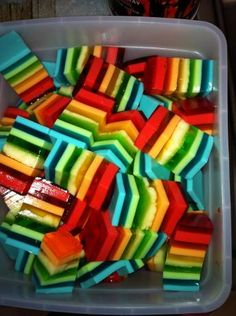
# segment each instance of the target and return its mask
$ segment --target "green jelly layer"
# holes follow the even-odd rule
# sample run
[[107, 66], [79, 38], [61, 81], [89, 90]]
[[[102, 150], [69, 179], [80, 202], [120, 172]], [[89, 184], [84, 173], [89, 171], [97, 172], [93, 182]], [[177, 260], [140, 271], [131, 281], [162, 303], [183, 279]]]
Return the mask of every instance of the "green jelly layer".
[[37, 258], [35, 261], [34, 268], [34, 270], [40, 282], [40, 285], [43, 286], [53, 285], [66, 282], [73, 282], [76, 280], [77, 268], [73, 268], [51, 276], [42, 264]]
[[[42, 169], [43, 169], [43, 165], [46, 158], [48, 154], [48, 151], [46, 150], [30, 144], [28, 142], [22, 141], [21, 140], [19, 144], [17, 139], [12, 137], [8, 138], [11, 141], [4, 144], [3, 151], [6, 155], [20, 162], [24, 162], [24, 164], [33, 168]], [[29, 144], [30, 145], [30, 149], [28, 148], [26, 146]], [[34, 152], [30, 151], [32, 150], [29, 150], [34, 148]], [[28, 149], [26, 150], [22, 148], [26, 148]], [[10, 142], [13, 141], [13, 143]]]
[[78, 260], [73, 260], [69, 262], [62, 264], [58, 265], [54, 265], [46, 255], [44, 252], [40, 251], [37, 257], [40, 262], [44, 267], [46, 269], [50, 276], [53, 275], [60, 273], [67, 270], [73, 269], [78, 267]]
[[122, 80], [116, 95], [115, 96], [116, 103], [117, 105], [118, 110], [120, 106], [120, 103], [125, 93], [129, 80], [131, 76], [127, 73], [124, 73], [123, 78], [122, 76]]
[[[49, 142], [23, 131], [19, 129], [17, 129], [13, 127], [10, 132], [9, 137], [12, 136], [18, 137], [17, 138], [17, 142], [19, 143], [21, 139], [21, 141], [26, 141], [29, 143], [27, 147], [25, 148], [29, 148], [32, 151], [34, 151], [35, 146], [42, 148], [49, 151], [52, 147], [52, 144]], [[24, 142], [21, 144], [25, 144]], [[18, 140], [19, 138], [20, 140]], [[31, 146], [33, 147], [30, 147]]]
[[38, 61], [38, 59], [35, 55], [29, 54], [22, 59], [21, 58], [20, 65], [19, 63], [17, 67], [14, 63], [11, 67], [8, 68], [6, 72], [4, 72], [4, 77], [7, 81], [18, 74], [23, 71], [27, 68], [31, 66], [33, 64]]
[[201, 142], [203, 138], [203, 133], [200, 129], [199, 131], [198, 129], [197, 134], [192, 144], [186, 154], [181, 161], [171, 170], [175, 173], [178, 174], [187, 166], [190, 161], [196, 157], [197, 152], [201, 144]]
[[19, 105], [18, 108], [23, 110], [27, 110], [27, 109], [29, 105], [22, 101]]
[[148, 252], [151, 248], [158, 237], [158, 234], [155, 232], [151, 230], [146, 230], [145, 232], [144, 230], [145, 235], [138, 248], [135, 253], [134, 252], [133, 258], [141, 259], [145, 257]]
[[98, 141], [103, 140], [118, 140], [120, 143], [125, 149], [129, 154], [132, 157], [134, 157], [138, 150], [134, 145], [134, 143], [126, 132], [122, 130], [118, 131], [101, 133], [98, 137], [97, 139]]
[[115, 78], [112, 78], [112, 79], [109, 84], [107, 89], [108, 93], [108, 95], [114, 98], [115, 98], [119, 90], [121, 84], [123, 80], [125, 73], [123, 70], [118, 69], [117, 73], [115, 70]]
[[0, 137], [7, 137], [9, 135], [11, 128], [11, 126], [0, 126]]
[[[36, 232], [38, 232], [44, 234], [48, 232], [55, 231], [56, 229], [56, 227], [51, 226], [45, 223], [43, 218], [39, 218], [39, 216], [37, 216], [36, 220], [35, 218], [33, 219], [32, 217], [28, 217], [18, 213], [15, 218], [15, 220], [14, 224], [30, 229]], [[42, 221], [39, 221], [40, 220]]]
[[170, 110], [172, 110], [172, 105], [174, 101], [172, 101], [174, 100], [169, 98], [159, 95], [154, 96], [160, 101], [163, 103], [164, 107]]
[[44, 68], [43, 67], [39, 60], [37, 60], [32, 64], [28, 66], [28, 67], [24, 69], [20, 72], [19, 72], [8, 80], [9, 84], [12, 85], [16, 85], [20, 83], [25, 80], [31, 76], [36, 72], [42, 68]]
[[133, 159], [120, 143], [118, 140], [103, 140], [101, 141], [97, 141], [91, 146], [92, 150], [98, 150], [109, 149], [113, 152], [114, 152], [117, 157], [126, 165], [130, 165], [132, 163]]
[[74, 147], [73, 151], [72, 151], [70, 156], [69, 156], [67, 161], [65, 165], [64, 164], [64, 169], [62, 174], [60, 184], [63, 188], [67, 188], [70, 176], [71, 171], [74, 165], [79, 157], [81, 153], [81, 152], [80, 148]]
[[82, 150], [78, 148], [71, 144], [68, 144], [66, 148], [55, 167], [55, 178], [54, 180], [56, 184], [63, 186], [63, 188], [67, 188], [67, 185], [70, 173], [70, 170], [73, 166], [75, 162], [78, 158], [80, 155]]
[[74, 86], [70, 86], [72, 85], [68, 86], [61, 86], [58, 91], [58, 92], [60, 95], [72, 98], [73, 94]]
[[190, 62], [190, 74], [188, 88], [187, 93], [187, 97], [191, 98], [192, 97], [196, 96], [200, 91], [201, 87], [202, 73], [202, 60], [198, 59], [191, 59]]
[[123, 178], [125, 189], [126, 194], [125, 199], [122, 210], [119, 222], [119, 225], [121, 225], [126, 228], [131, 228], [133, 224], [133, 222], [138, 204], [140, 198], [138, 188], [134, 176], [129, 174], [128, 175], [124, 174]]
[[70, 123], [57, 119], [57, 120], [54, 125], [53, 128], [55, 130], [65, 134], [66, 135], [74, 138], [78, 140], [80, 140], [84, 142], [90, 146], [93, 144], [94, 140], [93, 135], [91, 132], [80, 127], [74, 125]]
[[81, 47], [73, 47], [67, 49], [64, 72], [63, 73], [66, 78], [71, 85], [76, 85], [79, 75], [76, 69], [77, 62], [81, 51]]
[[36, 257], [33, 253], [29, 253], [24, 269], [23, 273], [27, 275], [31, 275], [32, 274], [34, 262]]
[[171, 170], [173, 170], [178, 163], [184, 158], [189, 149], [192, 145], [197, 135], [197, 128], [191, 125], [184, 140], [181, 147], [180, 147], [175, 155], [165, 164], [163, 165], [167, 168]]
[[132, 91], [133, 88], [136, 80], [136, 78], [132, 76], [130, 76], [129, 81], [128, 79], [127, 85], [123, 94], [123, 95], [118, 104], [119, 104], [117, 111], [124, 111], [131, 95]]
[[138, 177], [143, 177], [144, 175], [142, 171], [142, 166], [141, 155], [141, 151], [138, 151], [135, 156], [133, 163], [133, 174]]
[[66, 110], [65, 109], [61, 115], [60, 115], [59, 119], [61, 120], [69, 123], [82, 128], [91, 132], [92, 133], [94, 138], [97, 137], [99, 129], [99, 124], [91, 119], [85, 117], [79, 114]]
[[103, 262], [99, 261], [97, 262], [89, 262], [78, 269], [77, 274], [77, 279], [80, 278], [88, 273], [92, 272], [95, 269], [100, 266]]
[[42, 233], [26, 227], [21, 226], [17, 224], [13, 224], [11, 227], [11, 231], [17, 234], [24, 235], [22, 236], [28, 237], [28, 238], [37, 240], [41, 242], [44, 236], [44, 234]]
[[195, 280], [199, 281], [201, 276], [201, 268], [197, 267], [181, 267], [165, 265], [164, 267], [163, 276], [164, 279], [170, 279], [189, 280]]
[[144, 231], [137, 229], [139, 230], [136, 230], [132, 231], [132, 235], [130, 240], [122, 256], [122, 259], [127, 259], [127, 260], [135, 258], [134, 255], [137, 251], [142, 242], [143, 238], [144, 240], [145, 235]]
[[77, 73], [80, 75], [83, 70], [86, 63], [89, 57], [92, 52], [92, 48], [87, 46], [81, 46], [80, 49], [80, 53], [78, 59], [77, 58], [76, 69]]

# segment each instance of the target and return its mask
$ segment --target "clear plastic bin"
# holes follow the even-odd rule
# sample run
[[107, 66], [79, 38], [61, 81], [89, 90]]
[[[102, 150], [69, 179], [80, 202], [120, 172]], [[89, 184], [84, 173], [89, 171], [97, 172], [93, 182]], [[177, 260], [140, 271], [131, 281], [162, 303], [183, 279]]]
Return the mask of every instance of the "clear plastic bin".
[[[13, 30], [19, 32], [32, 49], [44, 60], [55, 60], [56, 49], [62, 47], [97, 44], [122, 46], [127, 48], [125, 58], [128, 59], [151, 54], [200, 58], [210, 58], [218, 61], [218, 68], [215, 74], [215, 92], [211, 95], [218, 108], [218, 119], [217, 128], [219, 132], [210, 161], [204, 171], [204, 189], [206, 193], [206, 205], [215, 227], [213, 238], [206, 261], [200, 292], [195, 293], [171, 292], [162, 291], [161, 279], [158, 273], [142, 271], [133, 275], [123, 282], [116, 284], [102, 284], [90, 289], [82, 289], [76, 288], [72, 296], [58, 295], [36, 295], [30, 279], [14, 271], [13, 264], [0, 249], [0, 304], [5, 305], [52, 311], [92, 314], [152, 314], [199, 313], [211, 311], [222, 305], [230, 293], [231, 285], [231, 217], [229, 175], [227, 88], [227, 50], [224, 35], [213, 25], [203, 22], [172, 19], [117, 17], [75, 17], [71, 18], [59, 18], [0, 23], [0, 34]], [[14, 103], [17, 98], [0, 76], [0, 116], [3, 112], [5, 107]], [[2, 216], [4, 212], [2, 204], [0, 211]]]

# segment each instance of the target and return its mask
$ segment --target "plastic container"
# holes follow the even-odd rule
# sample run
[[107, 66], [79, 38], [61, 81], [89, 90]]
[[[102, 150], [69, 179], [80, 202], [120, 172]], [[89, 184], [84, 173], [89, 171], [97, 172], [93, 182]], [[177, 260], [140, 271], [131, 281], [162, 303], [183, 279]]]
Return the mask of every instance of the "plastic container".
[[[142, 271], [130, 277], [124, 282], [116, 284], [102, 284], [87, 290], [76, 288], [72, 296], [58, 295], [36, 295], [31, 280], [14, 271], [13, 264], [1, 250], [0, 271], [0, 304], [5, 305], [36, 309], [87, 314], [160, 314], [201, 313], [213, 310], [222, 305], [230, 293], [231, 285], [231, 218], [229, 176], [229, 168], [227, 106], [227, 55], [226, 42], [222, 33], [213, 25], [203, 22], [172, 19], [117, 17], [81, 17], [77, 18], [58, 18], [4, 23], [0, 24], [0, 34], [12, 30], [16, 30], [39, 56], [45, 60], [55, 60], [55, 50], [60, 47], [74, 46], [83, 44], [88, 45], [94, 44], [123, 46], [127, 48], [125, 58], [128, 59], [153, 54], [202, 58], [212, 58], [218, 61], [218, 68], [215, 74], [214, 92], [211, 96], [218, 107], [218, 119], [217, 128], [219, 132], [210, 161], [204, 171], [204, 189], [206, 193], [206, 205], [215, 227], [213, 238], [206, 261], [200, 292], [194, 293], [172, 292], [163, 292], [160, 275], [152, 272]], [[6, 106], [15, 101], [16, 97], [4, 81], [0, 77], [0, 105], [2, 113]], [[4, 210], [3, 205], [0, 209], [3, 216]]]

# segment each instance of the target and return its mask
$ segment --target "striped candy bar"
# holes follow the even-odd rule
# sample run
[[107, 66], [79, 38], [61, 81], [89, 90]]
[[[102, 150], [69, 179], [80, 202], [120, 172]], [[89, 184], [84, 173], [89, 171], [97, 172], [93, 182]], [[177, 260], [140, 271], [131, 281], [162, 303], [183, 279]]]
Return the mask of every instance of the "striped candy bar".
[[201, 276], [203, 264], [207, 249], [211, 238], [213, 227], [212, 223], [208, 216], [199, 212], [192, 212], [184, 215], [183, 217], [179, 222], [177, 226], [170, 245], [168, 251], [163, 273], [164, 289], [169, 290], [195, 291], [199, 289], [199, 283]]
[[4, 77], [11, 86], [19, 96], [24, 102], [29, 103], [33, 100], [39, 97], [45, 93], [50, 90], [54, 90], [53, 80], [49, 76], [43, 65], [39, 60], [36, 55], [32, 52], [24, 42], [20, 36], [14, 30], [0, 37], [0, 61], [0, 71]]

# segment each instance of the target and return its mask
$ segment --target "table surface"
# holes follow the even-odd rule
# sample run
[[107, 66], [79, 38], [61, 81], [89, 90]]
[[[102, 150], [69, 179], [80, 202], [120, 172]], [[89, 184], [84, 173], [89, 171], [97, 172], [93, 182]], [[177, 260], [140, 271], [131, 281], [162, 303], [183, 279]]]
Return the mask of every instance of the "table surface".
[[13, 20], [24, 19], [44, 18], [53, 17], [67, 16], [90, 15], [111, 15], [109, 8], [107, 0], [0, 0], [0, 22]]

